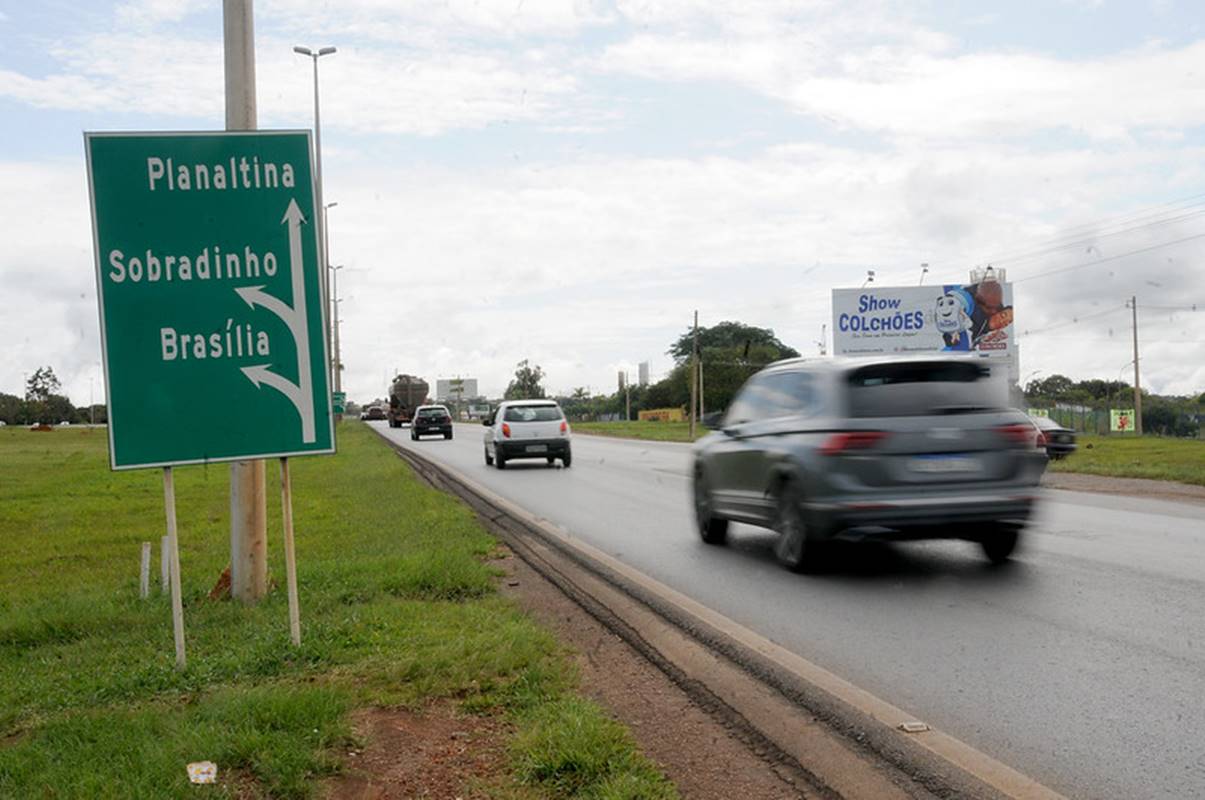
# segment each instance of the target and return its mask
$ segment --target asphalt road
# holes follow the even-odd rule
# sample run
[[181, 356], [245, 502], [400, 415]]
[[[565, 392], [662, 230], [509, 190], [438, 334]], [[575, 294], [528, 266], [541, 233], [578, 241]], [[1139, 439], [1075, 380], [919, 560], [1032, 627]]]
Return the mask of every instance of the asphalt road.
[[383, 433], [452, 467], [546, 520], [1072, 798], [1205, 798], [1205, 506], [1096, 494], [1049, 490], [1018, 558], [1001, 568], [991, 568], [970, 543], [946, 542], [843, 546], [822, 575], [798, 576], [781, 569], [772, 558], [772, 533], [735, 525], [728, 548], [704, 546], [695, 533], [690, 501], [689, 446], [575, 436], [573, 468], [548, 467], [543, 461], [510, 462], [504, 472], [484, 466], [481, 426], [457, 425], [455, 439], [409, 442], [409, 430], [390, 430], [381, 422]]

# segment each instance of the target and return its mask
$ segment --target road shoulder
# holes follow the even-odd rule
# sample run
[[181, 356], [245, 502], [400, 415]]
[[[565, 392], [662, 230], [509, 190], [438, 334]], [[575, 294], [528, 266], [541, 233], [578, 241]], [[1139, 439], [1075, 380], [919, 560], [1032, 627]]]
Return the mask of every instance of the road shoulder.
[[1134, 478], [1121, 478], [1082, 473], [1046, 471], [1041, 483], [1046, 488], [1083, 492], [1130, 496], [1155, 500], [1162, 500], [1205, 505], [1205, 487], [1169, 481]]

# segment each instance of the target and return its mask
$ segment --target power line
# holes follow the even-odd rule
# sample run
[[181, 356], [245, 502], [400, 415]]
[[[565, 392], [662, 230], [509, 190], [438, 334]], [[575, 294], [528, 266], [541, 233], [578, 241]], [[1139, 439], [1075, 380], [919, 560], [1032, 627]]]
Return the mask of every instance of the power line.
[[1103, 258], [1093, 261], [1058, 268], [1011, 280], [1014, 284], [1029, 281], [1048, 276], [1095, 266], [1131, 256], [1150, 252], [1174, 245], [1198, 239], [1205, 238], [1205, 233], [1201, 233], [1165, 242]]
[[1078, 316], [1064, 322], [1042, 328], [1031, 330], [1026, 329], [1019, 333], [1017, 337], [1032, 335], [1063, 328], [1120, 311], [1128, 309], [1127, 305], [1112, 307], [1095, 313], [1082, 316]]
[[[1076, 238], [1067, 240], [1061, 243], [1057, 240], [1053, 240], [1050, 246], [1030, 251], [1022, 251], [1014, 255], [1007, 255], [989, 259], [985, 263], [997, 264], [1010, 264], [1035, 258], [1072, 247], [1086, 244], [1115, 236], [1132, 233], [1150, 228], [1182, 222], [1194, 217], [1205, 215], [1205, 208], [1193, 212], [1175, 217], [1170, 217], [1115, 231]], [[1089, 244], [1089, 249], [1093, 249], [1093, 245]]]

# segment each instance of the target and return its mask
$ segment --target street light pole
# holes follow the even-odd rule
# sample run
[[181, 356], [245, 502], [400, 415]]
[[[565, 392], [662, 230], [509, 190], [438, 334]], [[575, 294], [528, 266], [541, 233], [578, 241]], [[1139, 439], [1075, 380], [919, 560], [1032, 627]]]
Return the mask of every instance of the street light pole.
[[337, 272], [344, 268], [344, 265], [331, 266], [332, 294], [334, 307], [333, 311], [334, 371], [334, 388], [335, 392], [341, 392], [341, 372], [342, 368], [339, 333], [339, 304], [340, 300], [337, 288]]
[[[318, 222], [319, 252], [324, 255], [320, 277], [324, 295], [324, 308], [330, 309], [331, 288], [328, 275], [329, 257], [327, 246], [327, 233], [325, 221], [327, 207], [323, 203], [323, 181], [321, 147], [319, 87], [318, 64], [319, 57], [336, 53], [336, 47], [330, 46], [321, 48], [316, 51], [300, 46], [293, 46], [293, 52], [312, 58], [313, 67], [315, 152], [316, 206], [322, 211], [321, 218]], [[327, 331], [327, 346], [328, 354], [333, 349], [332, 336], [332, 323], [328, 318]]]

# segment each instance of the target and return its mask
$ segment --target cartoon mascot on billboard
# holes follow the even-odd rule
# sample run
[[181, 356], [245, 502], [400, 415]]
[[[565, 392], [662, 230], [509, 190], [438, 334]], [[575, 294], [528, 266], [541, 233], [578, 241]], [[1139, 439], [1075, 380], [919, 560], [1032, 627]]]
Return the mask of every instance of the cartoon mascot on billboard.
[[971, 339], [969, 331], [972, 327], [972, 315], [975, 305], [970, 294], [959, 286], [947, 286], [943, 295], [936, 300], [935, 321], [937, 330], [942, 334], [946, 351], [969, 351], [971, 347]]

